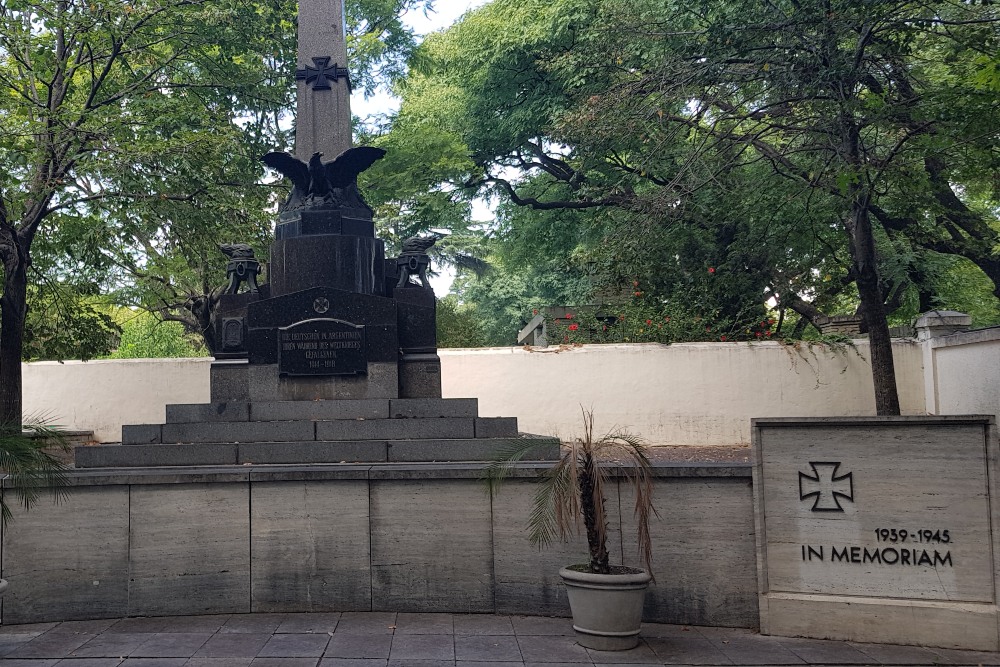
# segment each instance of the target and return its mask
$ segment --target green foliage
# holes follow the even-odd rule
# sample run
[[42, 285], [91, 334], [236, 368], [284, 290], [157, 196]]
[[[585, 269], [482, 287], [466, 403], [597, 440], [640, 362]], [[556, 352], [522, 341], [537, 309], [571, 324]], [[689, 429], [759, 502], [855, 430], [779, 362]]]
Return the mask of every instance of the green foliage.
[[[64, 431], [45, 419], [29, 418], [23, 428], [18, 424], [13, 427], [0, 424], [0, 475], [6, 475], [5, 488], [10, 490], [26, 511], [37, 501], [41, 490], [47, 489], [57, 501], [63, 494], [63, 487], [67, 484], [66, 467], [52, 451], [66, 451], [70, 449]], [[0, 523], [5, 527], [12, 518], [11, 510], [7, 502], [8, 494], [0, 494]]]
[[86, 360], [107, 355], [117, 345], [122, 329], [107, 312], [107, 308], [91, 297], [86, 297], [62, 285], [54, 291], [34, 289], [25, 329], [24, 346], [22, 356], [25, 361], [79, 359]]
[[168, 358], [199, 357], [208, 355], [202, 340], [196, 336], [186, 331], [180, 322], [172, 321], [163, 321], [147, 311], [122, 309], [116, 314], [122, 329], [120, 342], [115, 351], [106, 357], [113, 359], [144, 358]]
[[484, 339], [479, 322], [473, 309], [459, 302], [456, 295], [448, 295], [437, 301], [436, 321], [437, 325], [437, 343], [439, 348], [468, 348], [483, 347]]

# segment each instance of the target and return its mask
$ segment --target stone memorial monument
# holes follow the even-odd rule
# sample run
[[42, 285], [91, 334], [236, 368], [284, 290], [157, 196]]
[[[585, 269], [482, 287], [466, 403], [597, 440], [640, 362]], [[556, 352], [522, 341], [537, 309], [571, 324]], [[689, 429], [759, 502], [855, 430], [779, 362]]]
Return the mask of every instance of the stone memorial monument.
[[765, 634], [997, 651], [1000, 646], [998, 516], [996, 423], [993, 417], [960, 416], [852, 417], [754, 419], [753, 428], [755, 513], [761, 630]]
[[[488, 459], [519, 436], [514, 418], [479, 418], [476, 399], [441, 399], [441, 366], [436, 343], [435, 297], [427, 278], [429, 251], [438, 235], [407, 239], [399, 257], [386, 259], [384, 243], [376, 237], [372, 211], [359, 190], [356, 177], [385, 155], [381, 148], [351, 147], [349, 90], [342, 0], [303, 0], [299, 12], [298, 92], [295, 155], [274, 151], [262, 159], [290, 181], [293, 189], [279, 210], [266, 283], [259, 284], [260, 264], [247, 244], [224, 245], [229, 283], [213, 309], [209, 337], [214, 342], [210, 405], [167, 405], [167, 424], [124, 426], [122, 444], [77, 449], [77, 467], [379, 461], [451, 461]], [[543, 457], [556, 458], [559, 441], [542, 437]]]

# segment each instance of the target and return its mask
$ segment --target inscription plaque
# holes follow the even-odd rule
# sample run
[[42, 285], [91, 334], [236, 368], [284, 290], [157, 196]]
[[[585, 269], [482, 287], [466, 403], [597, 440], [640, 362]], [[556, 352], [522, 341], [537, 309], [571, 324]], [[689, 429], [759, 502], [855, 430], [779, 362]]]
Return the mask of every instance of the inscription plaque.
[[355, 375], [367, 373], [367, 357], [365, 349], [365, 327], [340, 320], [317, 318], [303, 321], [278, 330], [278, 366], [280, 375], [295, 376], [338, 375]]
[[[991, 420], [979, 417], [898, 417], [881, 418], [754, 419], [754, 476], [762, 632], [893, 643], [997, 649], [997, 589], [990, 468], [997, 455]], [[957, 617], [967, 629], [959, 636], [952, 625]]]

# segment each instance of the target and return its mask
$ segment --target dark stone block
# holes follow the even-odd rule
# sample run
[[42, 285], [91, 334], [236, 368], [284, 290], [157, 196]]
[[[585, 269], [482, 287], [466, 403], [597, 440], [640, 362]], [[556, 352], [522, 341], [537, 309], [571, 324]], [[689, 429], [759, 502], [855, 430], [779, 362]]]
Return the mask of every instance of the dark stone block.
[[263, 365], [251, 365], [248, 384], [252, 402], [269, 401], [306, 401], [344, 399], [389, 399], [398, 397], [398, 364], [394, 362], [369, 362], [367, 375], [356, 376], [283, 377], [278, 374], [277, 364]]
[[365, 210], [342, 209], [340, 210], [303, 210], [282, 213], [279, 217], [279, 222], [275, 230], [275, 239], [282, 240], [303, 236], [325, 234], [339, 234], [374, 238], [374, 224]]
[[346, 441], [330, 442], [316, 441], [294, 442], [264, 442], [239, 444], [238, 463], [243, 464], [251, 463], [258, 464], [291, 464], [357, 462], [385, 462], [387, 458], [387, 443], [383, 440], [371, 440], [367, 441]]
[[162, 442], [162, 436], [161, 425], [122, 425], [122, 443], [128, 445], [158, 444]]
[[477, 418], [475, 421], [475, 438], [509, 438], [518, 436], [517, 425], [517, 419], [510, 417], [498, 417], [494, 418]]
[[381, 294], [384, 287], [384, 243], [372, 237], [327, 234], [279, 239], [272, 242], [269, 275], [272, 296], [277, 297], [321, 286], [363, 294]]
[[320, 421], [316, 423], [317, 440], [323, 440], [410, 439], [443, 438], [467, 438], [474, 437], [473, 419], [467, 418], [407, 419]]
[[399, 345], [404, 353], [436, 353], [436, 309], [433, 302], [433, 294], [426, 290], [419, 288], [396, 290], [395, 295], [404, 295], [409, 296], [410, 294], [429, 295], [432, 301], [430, 306], [404, 302], [397, 299], [397, 312], [398, 316], [397, 325], [399, 333]]
[[210, 389], [211, 401], [216, 402], [245, 401], [249, 400], [248, 373], [248, 364], [246, 360], [218, 361], [211, 363], [210, 374]]
[[403, 353], [399, 362], [399, 394], [401, 398], [441, 398], [441, 379], [440, 358], [435, 354], [407, 354]]
[[220, 402], [205, 404], [170, 404], [166, 406], [166, 423], [224, 422], [249, 421], [249, 404], [245, 402]]
[[[458, 439], [448, 440], [389, 440], [388, 457], [389, 462], [469, 461], [492, 461], [518, 441], [517, 438], [484, 438], [467, 440]], [[554, 439], [540, 440], [538, 448], [531, 453], [531, 460], [555, 460], [559, 457], [560, 444], [558, 440]]]
[[447, 399], [435, 398], [418, 398], [414, 399], [401, 398], [390, 401], [390, 416], [394, 418], [423, 418], [446, 417], [478, 417], [478, 399], [472, 398], [451, 398]]
[[[248, 306], [248, 324], [250, 328], [273, 328], [287, 326], [299, 321], [320, 317], [339, 319], [359, 324], [382, 324], [396, 326], [396, 311], [394, 301], [383, 297], [356, 293], [330, 287], [318, 287], [253, 303]], [[318, 312], [317, 305], [323, 311]], [[326, 300], [318, 304], [318, 300]]]
[[190, 445], [133, 445], [129, 446], [107, 445], [80, 447], [75, 450], [76, 468], [127, 467], [163, 466], [232, 465], [237, 463], [237, 449], [235, 444], [194, 444]]
[[346, 419], [388, 419], [390, 399], [361, 399], [357, 400], [280, 401], [260, 402], [250, 404], [250, 418], [255, 421], [329, 420]]
[[163, 426], [163, 441], [169, 443], [270, 442], [285, 442], [315, 439], [314, 423], [307, 421], [292, 421], [276, 422], [231, 422], [176, 424], [167, 424]]

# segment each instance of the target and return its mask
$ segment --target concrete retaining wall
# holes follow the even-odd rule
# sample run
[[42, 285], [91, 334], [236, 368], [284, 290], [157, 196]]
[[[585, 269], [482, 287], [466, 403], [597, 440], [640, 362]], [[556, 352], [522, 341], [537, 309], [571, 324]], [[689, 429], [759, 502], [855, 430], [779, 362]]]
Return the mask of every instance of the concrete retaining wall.
[[[719, 343], [604, 345], [543, 349], [503, 348], [441, 350], [443, 396], [478, 398], [481, 416], [516, 416], [523, 431], [571, 439], [580, 433], [580, 405], [594, 410], [597, 429], [603, 432], [618, 424], [656, 444], [711, 445], [749, 443], [752, 417], [874, 415], [874, 401], [867, 343], [859, 340], [855, 347], [831, 348], [825, 345], [765, 343]], [[48, 413], [59, 423], [77, 429], [92, 430], [100, 442], [120, 441], [122, 424], [164, 423], [166, 403], [201, 403], [209, 401], [209, 359], [166, 359], [156, 360], [41, 362], [24, 365], [25, 413]], [[921, 346], [914, 341], [895, 341], [894, 353], [903, 414], [922, 414], [926, 408]]]
[[[525, 528], [537, 466], [525, 464], [493, 500], [485, 493], [476, 464], [268, 467], [254, 466], [173, 471], [82, 471], [75, 473], [66, 500], [57, 505], [45, 500], [26, 513], [18, 509], [2, 541], [2, 576], [11, 582], [2, 606], [3, 624], [142, 615], [352, 610], [426, 611], [569, 615], [558, 568], [587, 558], [583, 539], [540, 551], [527, 541]], [[656, 469], [655, 500], [660, 517], [653, 525], [655, 584], [647, 598], [645, 621], [754, 628], [758, 622], [751, 474], [749, 465], [662, 466]], [[628, 500], [610, 488], [608, 508], [626, 508], [610, 517], [612, 559], [634, 564], [637, 558]]]

